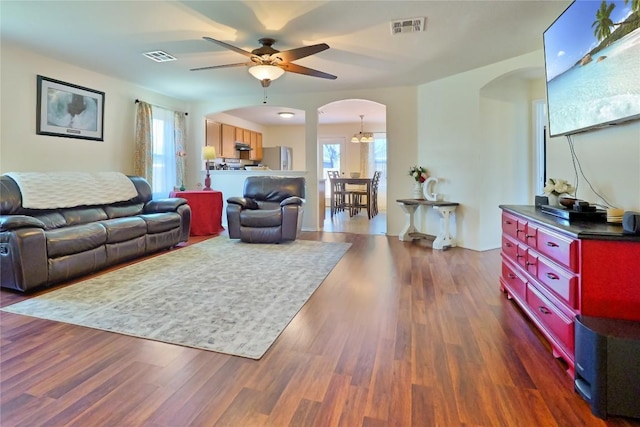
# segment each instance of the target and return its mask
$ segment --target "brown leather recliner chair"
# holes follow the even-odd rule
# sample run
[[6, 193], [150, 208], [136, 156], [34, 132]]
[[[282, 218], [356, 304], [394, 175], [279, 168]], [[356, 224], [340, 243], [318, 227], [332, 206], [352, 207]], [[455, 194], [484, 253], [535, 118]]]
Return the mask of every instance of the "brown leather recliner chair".
[[228, 232], [230, 239], [239, 239], [244, 242], [263, 243], [276, 243], [295, 240], [299, 234], [301, 230], [305, 201], [305, 179], [301, 177], [255, 176], [246, 178], [244, 185], [243, 197], [232, 197], [227, 200], [227, 212]]

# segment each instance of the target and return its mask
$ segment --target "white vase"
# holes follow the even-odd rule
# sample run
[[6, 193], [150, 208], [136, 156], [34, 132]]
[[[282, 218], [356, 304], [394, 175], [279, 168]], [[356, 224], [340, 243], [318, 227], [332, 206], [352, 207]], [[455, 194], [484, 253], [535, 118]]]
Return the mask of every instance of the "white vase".
[[560, 206], [559, 201], [559, 196], [554, 194], [550, 194], [546, 197], [548, 197], [548, 205], [551, 206], [556, 207]]
[[412, 198], [417, 199], [424, 199], [423, 186], [423, 184], [417, 181], [414, 184]]

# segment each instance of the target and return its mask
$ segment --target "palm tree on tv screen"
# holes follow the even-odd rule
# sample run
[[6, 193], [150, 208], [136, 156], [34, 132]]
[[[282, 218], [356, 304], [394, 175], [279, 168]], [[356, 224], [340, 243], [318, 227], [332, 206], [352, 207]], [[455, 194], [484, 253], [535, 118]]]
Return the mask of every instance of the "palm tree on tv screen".
[[610, 18], [611, 13], [615, 7], [615, 4], [611, 3], [607, 5], [606, 1], [603, 0], [600, 8], [596, 13], [596, 20], [592, 24], [592, 28], [594, 28], [594, 34], [598, 39], [598, 41], [601, 41], [608, 37], [611, 33], [611, 28], [615, 25]]
[[[631, 10], [634, 12], [640, 12], [640, 0], [631, 0]], [[630, 1], [628, 0], [624, 0], [625, 5]]]

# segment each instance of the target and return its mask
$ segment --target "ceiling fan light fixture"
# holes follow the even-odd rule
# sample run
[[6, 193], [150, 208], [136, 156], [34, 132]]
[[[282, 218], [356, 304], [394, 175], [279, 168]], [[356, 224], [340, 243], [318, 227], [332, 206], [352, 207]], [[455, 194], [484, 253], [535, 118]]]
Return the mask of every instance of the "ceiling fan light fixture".
[[251, 66], [248, 70], [251, 75], [262, 82], [262, 81], [266, 80], [271, 81], [275, 80], [283, 75], [285, 71], [281, 68], [273, 65], [254, 65], [256, 66]]

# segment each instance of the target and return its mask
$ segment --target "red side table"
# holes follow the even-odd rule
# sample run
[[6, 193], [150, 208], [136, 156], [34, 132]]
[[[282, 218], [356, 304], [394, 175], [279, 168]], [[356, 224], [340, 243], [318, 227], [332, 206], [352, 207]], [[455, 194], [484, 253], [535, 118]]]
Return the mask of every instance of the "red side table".
[[222, 192], [218, 191], [175, 191], [170, 193], [169, 197], [178, 197], [186, 199], [191, 208], [192, 214], [190, 235], [195, 236], [218, 234], [225, 229], [222, 226], [222, 211], [223, 203]]

